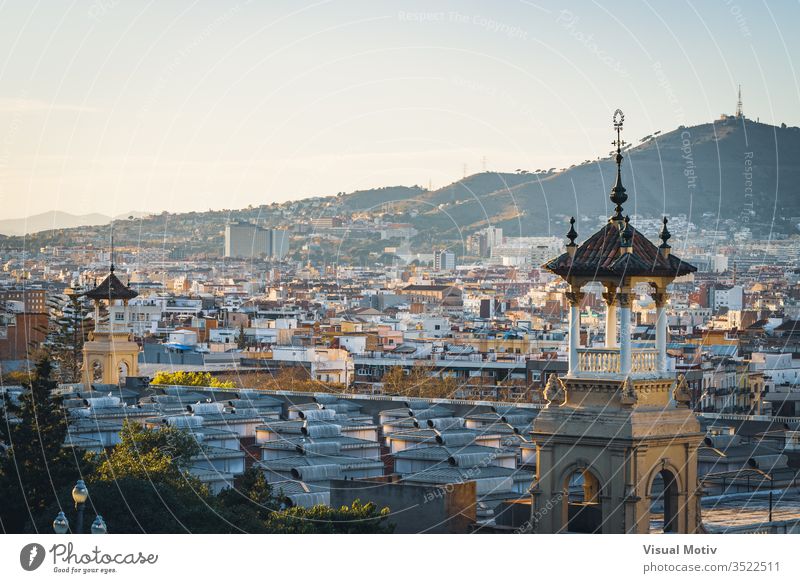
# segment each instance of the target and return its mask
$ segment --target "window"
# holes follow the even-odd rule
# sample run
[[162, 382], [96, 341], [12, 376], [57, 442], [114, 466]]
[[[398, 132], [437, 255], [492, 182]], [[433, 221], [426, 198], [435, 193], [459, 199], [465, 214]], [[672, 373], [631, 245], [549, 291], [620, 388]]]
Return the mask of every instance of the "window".
[[115, 313], [115, 320], [118, 321], [124, 321], [124, 316], [126, 315], [122, 312], [119, 312]]

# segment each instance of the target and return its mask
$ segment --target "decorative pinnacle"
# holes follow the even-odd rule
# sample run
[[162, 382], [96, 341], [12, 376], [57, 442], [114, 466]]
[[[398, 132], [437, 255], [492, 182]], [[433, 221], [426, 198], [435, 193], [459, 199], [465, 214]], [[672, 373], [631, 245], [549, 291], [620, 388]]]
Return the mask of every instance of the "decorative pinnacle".
[[110, 229], [110, 273], [114, 273], [115, 269], [114, 262], [114, 241], [113, 224], [113, 220]]
[[575, 242], [578, 236], [578, 234], [574, 227], [575, 222], [576, 222], [574, 217], [571, 217], [569, 221], [570, 225], [570, 228], [566, 236], [570, 243], [566, 246], [573, 247], [578, 246]]
[[616, 221], [623, 221], [622, 206], [627, 200], [626, 190], [622, 184], [621, 177], [621, 165], [623, 158], [621, 153], [622, 147], [627, 144], [621, 139], [621, 132], [624, 122], [624, 113], [618, 108], [613, 115], [613, 126], [617, 134], [617, 139], [611, 143], [616, 147], [616, 154], [615, 159], [617, 166], [616, 184], [612, 187], [610, 197], [611, 202], [615, 204], [615, 215], [610, 219]]
[[671, 238], [671, 234], [667, 227], [668, 219], [665, 215], [663, 218], [663, 225], [661, 230], [659, 234], [659, 238], [661, 239], [662, 243], [659, 247], [661, 249], [669, 249], [670, 247], [667, 241]]

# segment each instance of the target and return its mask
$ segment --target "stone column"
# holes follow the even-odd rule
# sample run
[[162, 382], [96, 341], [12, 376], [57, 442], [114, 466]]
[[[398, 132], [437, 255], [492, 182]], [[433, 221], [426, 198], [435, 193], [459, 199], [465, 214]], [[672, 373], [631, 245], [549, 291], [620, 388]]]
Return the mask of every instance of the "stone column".
[[657, 363], [657, 370], [662, 373], [667, 371], [667, 323], [666, 304], [668, 300], [668, 294], [660, 292], [652, 294], [653, 299], [656, 305], [656, 347], [658, 352]]
[[617, 295], [619, 306], [619, 335], [620, 357], [620, 373], [624, 378], [631, 373], [631, 360], [632, 356], [631, 351], [631, 295], [628, 291]]
[[580, 344], [580, 306], [583, 300], [584, 294], [579, 292], [568, 292], [566, 295], [570, 305], [569, 324], [569, 355], [568, 374], [573, 377], [578, 370], [578, 348]]
[[617, 337], [617, 299], [615, 291], [609, 291], [603, 294], [606, 304], [605, 337], [605, 348], [614, 348], [618, 346]]

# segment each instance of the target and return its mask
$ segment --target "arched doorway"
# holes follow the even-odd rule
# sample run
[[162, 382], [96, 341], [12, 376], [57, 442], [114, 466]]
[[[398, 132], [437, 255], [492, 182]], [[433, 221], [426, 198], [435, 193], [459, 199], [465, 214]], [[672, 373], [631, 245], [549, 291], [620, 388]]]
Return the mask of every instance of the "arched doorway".
[[678, 532], [678, 484], [674, 473], [667, 469], [663, 469], [655, 475], [650, 489], [651, 515], [657, 517], [663, 514], [663, 533], [673, 533]]
[[567, 520], [566, 531], [576, 533], [600, 533], [602, 529], [602, 507], [600, 503], [600, 483], [597, 477], [588, 470], [575, 470], [566, 478], [564, 486], [567, 499]]

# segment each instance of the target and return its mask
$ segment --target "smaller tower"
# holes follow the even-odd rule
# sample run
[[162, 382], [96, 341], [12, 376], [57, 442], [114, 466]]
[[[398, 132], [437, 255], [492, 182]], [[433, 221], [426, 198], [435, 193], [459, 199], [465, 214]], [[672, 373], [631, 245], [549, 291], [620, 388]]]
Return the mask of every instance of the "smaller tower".
[[[128, 326], [130, 319], [128, 302], [139, 294], [122, 283], [116, 275], [114, 274], [113, 254], [108, 276], [97, 286], [82, 295], [93, 301], [95, 309], [95, 329], [84, 344], [83, 351], [83, 380], [86, 385], [94, 383], [117, 384], [127, 376], [134, 376], [138, 374], [138, 360], [139, 346], [133, 339], [133, 335]], [[109, 309], [107, 321], [101, 322], [102, 307]], [[122, 310], [109, 310], [113, 306], [121, 306]]]

